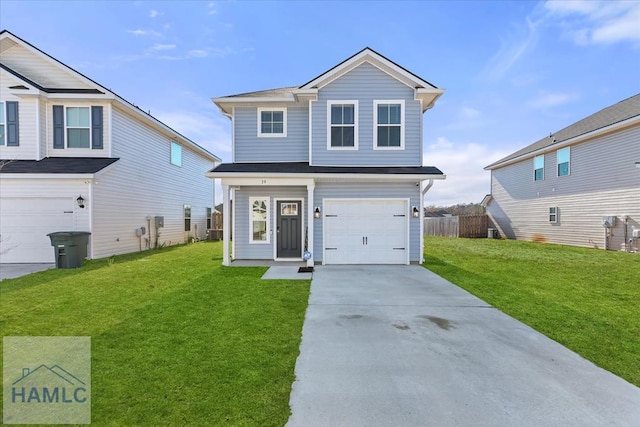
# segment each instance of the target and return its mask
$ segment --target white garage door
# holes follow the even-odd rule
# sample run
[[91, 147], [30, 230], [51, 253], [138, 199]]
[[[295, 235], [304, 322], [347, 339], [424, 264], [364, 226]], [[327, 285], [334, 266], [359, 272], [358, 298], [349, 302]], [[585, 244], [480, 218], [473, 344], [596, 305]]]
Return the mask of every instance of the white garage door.
[[408, 214], [409, 210], [407, 200], [372, 199], [338, 200], [325, 200], [324, 207], [324, 264], [409, 264], [408, 230], [409, 222]]
[[54, 251], [47, 234], [56, 231], [69, 231], [74, 229], [73, 198], [1, 198], [0, 203], [0, 263], [48, 263], [55, 262]]

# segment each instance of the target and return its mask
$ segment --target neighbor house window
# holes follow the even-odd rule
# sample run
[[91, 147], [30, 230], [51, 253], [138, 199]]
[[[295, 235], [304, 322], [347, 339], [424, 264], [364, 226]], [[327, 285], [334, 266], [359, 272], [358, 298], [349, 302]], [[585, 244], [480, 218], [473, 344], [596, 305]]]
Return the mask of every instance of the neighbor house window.
[[544, 180], [544, 155], [539, 155], [534, 158], [534, 180], [536, 181], [540, 181]]
[[558, 208], [556, 207], [549, 207], [549, 222], [552, 223], [557, 223], [558, 221]]
[[175, 142], [171, 142], [170, 157], [171, 164], [178, 166], [182, 166], [182, 149], [181, 145]]
[[287, 112], [286, 108], [258, 108], [258, 137], [286, 137], [287, 131]]
[[558, 176], [566, 176], [570, 175], [570, 147], [566, 147], [561, 149], [557, 151], [557, 172]]
[[404, 100], [399, 101], [374, 101], [374, 149], [404, 149]]
[[357, 149], [358, 145], [358, 101], [328, 101], [327, 105], [328, 109], [328, 148], [333, 149]]
[[212, 208], [208, 207], [207, 209], [206, 207], [206, 228], [208, 229], [212, 229]]
[[90, 107], [66, 107], [66, 126], [67, 148], [91, 148], [91, 111]]
[[183, 204], [184, 220], [184, 231], [190, 231], [191, 229], [191, 205], [185, 204], [184, 206]]
[[5, 108], [5, 104], [4, 102], [0, 102], [0, 146], [1, 146], [5, 145], [5, 133], [6, 127]]
[[269, 241], [268, 225], [269, 213], [269, 198], [250, 198], [250, 243], [268, 243]]

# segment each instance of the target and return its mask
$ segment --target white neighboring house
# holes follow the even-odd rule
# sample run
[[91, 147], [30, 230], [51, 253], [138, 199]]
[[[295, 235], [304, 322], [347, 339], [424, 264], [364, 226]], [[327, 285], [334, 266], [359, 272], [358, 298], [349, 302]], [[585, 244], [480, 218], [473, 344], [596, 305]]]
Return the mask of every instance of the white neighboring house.
[[[4, 29], [0, 34], [0, 158], [3, 164], [0, 170], [0, 263], [33, 263], [54, 262], [54, 251], [46, 234], [57, 231], [87, 231], [91, 233], [87, 254], [90, 259], [137, 251], [141, 249], [186, 242], [191, 237], [204, 238], [214, 201], [214, 182], [204, 174], [219, 162], [219, 158], [104, 87]], [[155, 217], [161, 217], [163, 224], [157, 226]]]
[[489, 165], [485, 169], [491, 171], [491, 194], [486, 196], [483, 203], [493, 224], [505, 238], [616, 250], [640, 251], [640, 94], [636, 94], [568, 126]]

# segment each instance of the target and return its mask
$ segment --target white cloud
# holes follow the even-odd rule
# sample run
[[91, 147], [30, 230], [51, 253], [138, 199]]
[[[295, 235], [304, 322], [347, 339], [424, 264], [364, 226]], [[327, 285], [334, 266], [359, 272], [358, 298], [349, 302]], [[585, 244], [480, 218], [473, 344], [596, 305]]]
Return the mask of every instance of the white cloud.
[[524, 23], [514, 26], [513, 32], [506, 39], [502, 39], [500, 48], [489, 61], [482, 74], [485, 79], [492, 80], [499, 80], [506, 75], [515, 64], [529, 51], [534, 47], [538, 39], [538, 33], [537, 31], [538, 23], [533, 22], [528, 16]]
[[564, 28], [565, 34], [571, 38], [577, 45], [602, 44], [608, 44], [627, 41], [634, 43], [635, 47], [640, 47], [640, 1], [605, 1], [601, 0], [561, 1], [551, 0], [546, 2], [544, 6], [551, 20], [557, 22]]
[[542, 109], [552, 107], [570, 102], [577, 98], [577, 96], [568, 93], [558, 92], [552, 92], [540, 91], [538, 95], [527, 103], [528, 106], [538, 109]]
[[155, 18], [163, 14], [154, 9], [152, 9], [149, 14], [150, 18]]
[[209, 15], [214, 15], [218, 14], [218, 10], [216, 8], [216, 3], [214, 2], [209, 2], [207, 6]]
[[134, 29], [136, 30], [127, 30], [127, 33], [129, 33], [137, 37], [148, 37], [146, 36], [155, 37], [162, 37], [162, 34], [154, 30], [153, 30]]
[[153, 51], [163, 51], [175, 49], [177, 46], [174, 44], [156, 44], [150, 49]]
[[436, 141], [427, 145], [423, 158], [423, 164], [437, 167], [445, 173], [447, 177], [445, 181], [436, 181], [430, 191], [426, 194], [425, 203], [429, 205], [446, 206], [461, 203], [479, 203], [486, 194], [490, 192], [490, 172], [482, 170], [485, 166], [507, 155], [508, 153], [496, 151], [492, 151], [489, 147], [475, 143], [458, 143], [450, 141], [443, 137], [439, 137]]

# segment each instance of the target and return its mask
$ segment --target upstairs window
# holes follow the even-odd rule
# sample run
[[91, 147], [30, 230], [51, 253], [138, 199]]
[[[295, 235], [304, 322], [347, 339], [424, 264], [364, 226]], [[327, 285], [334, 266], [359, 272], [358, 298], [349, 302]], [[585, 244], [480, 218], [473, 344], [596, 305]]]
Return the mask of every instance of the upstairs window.
[[566, 147], [561, 149], [557, 151], [557, 176], [566, 176], [570, 175], [570, 147]]
[[358, 145], [358, 101], [328, 101], [328, 149], [357, 149]]
[[544, 155], [539, 155], [534, 158], [534, 180], [537, 181], [543, 181], [544, 179]]
[[15, 147], [19, 146], [19, 136], [18, 115], [19, 111], [18, 106], [18, 102], [14, 101], [7, 101], [5, 102], [0, 102], [0, 146]]
[[91, 144], [91, 130], [90, 107], [66, 107], [66, 126], [67, 148], [90, 148]]
[[404, 100], [399, 101], [374, 101], [374, 149], [404, 149]]
[[171, 164], [178, 166], [182, 166], [182, 149], [181, 145], [177, 143], [172, 141], [171, 143], [170, 154], [170, 158]]
[[286, 108], [258, 108], [258, 137], [286, 137], [287, 119]]
[[269, 243], [268, 223], [269, 215], [269, 198], [250, 198], [250, 243]]

